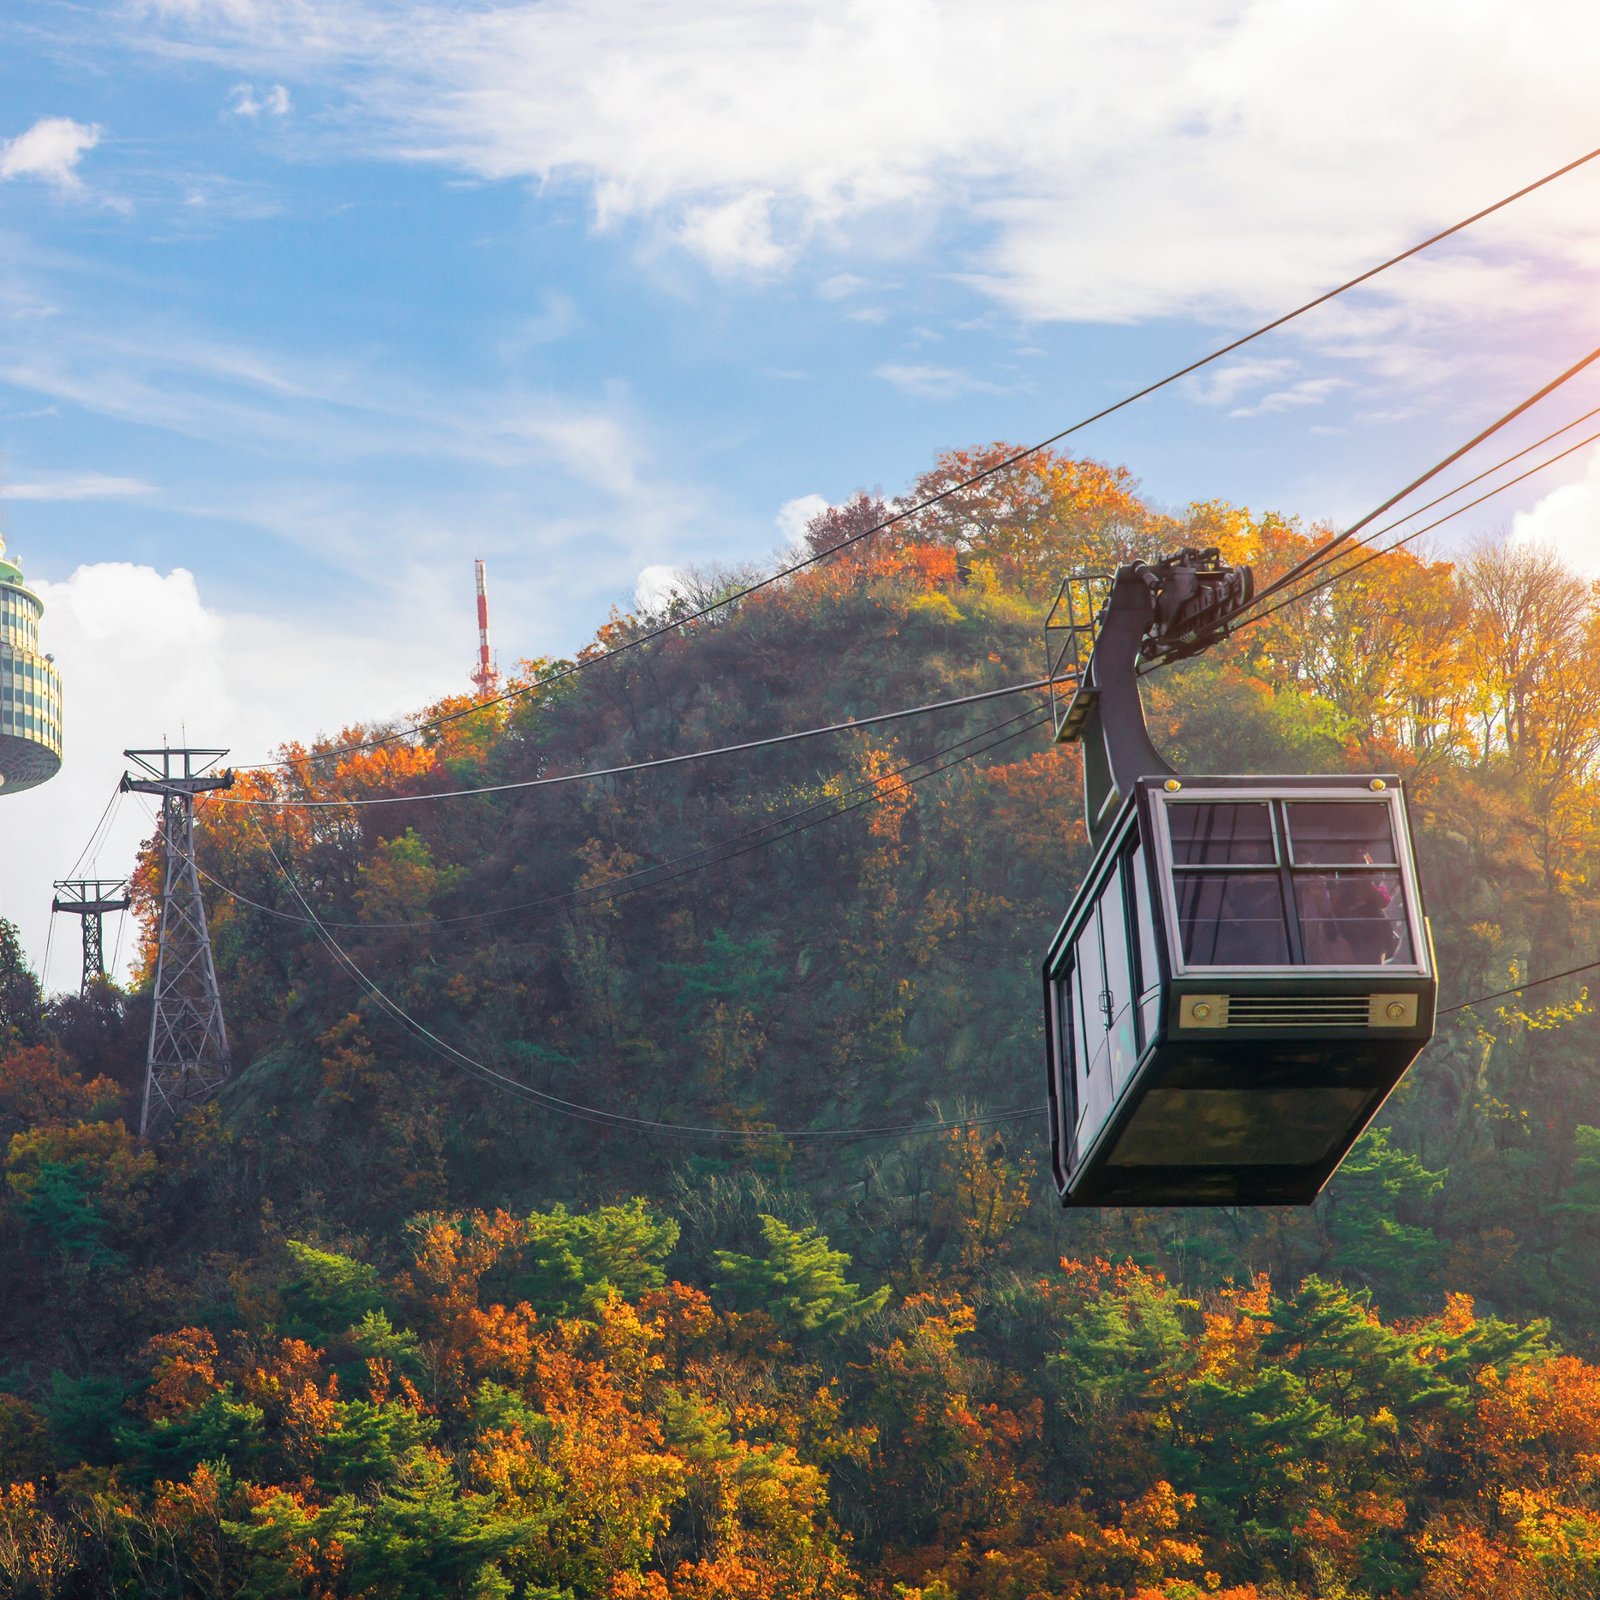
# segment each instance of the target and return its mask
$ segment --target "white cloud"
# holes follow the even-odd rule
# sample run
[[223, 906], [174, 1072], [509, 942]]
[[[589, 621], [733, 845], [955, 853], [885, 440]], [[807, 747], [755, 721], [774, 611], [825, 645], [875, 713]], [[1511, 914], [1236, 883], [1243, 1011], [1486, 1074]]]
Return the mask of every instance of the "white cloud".
[[181, 330], [62, 326], [59, 317], [48, 324], [14, 326], [0, 345], [0, 378], [13, 386], [105, 416], [232, 446], [245, 439], [259, 453], [292, 453], [298, 460], [412, 454], [505, 466], [550, 463], [613, 497], [627, 497], [637, 490], [640, 451], [630, 428], [623, 392], [590, 402], [564, 397], [534, 397], [506, 389], [449, 394], [392, 371], [378, 371], [360, 359], [301, 358]]
[[[1111, 320], [1249, 312], [1293, 303], [1592, 145], [1592, 61], [1600, 49], [1600, 10], [1567, 0], [1510, 12], [1496, 0], [1395, 7], [1384, 0], [1144, 0], [1130, 7], [1065, 7], [1049, 0], [844, 0], [828, 7], [811, 0], [519, 0], [397, 4], [390, 0], [167, 0], [139, 36], [149, 48], [321, 83], [345, 103], [335, 136], [392, 159], [441, 162], [480, 177], [585, 185], [603, 222], [650, 217], [719, 270], [778, 271], [812, 246], [867, 239], [881, 258], [926, 244], [935, 225], [962, 222], [971, 280], [1027, 317]], [[1409, 265], [1378, 292], [1419, 318], [1504, 308], [1508, 250], [1547, 301], [1576, 305], [1600, 260], [1596, 175], [1579, 175], [1484, 226], [1443, 265]]]
[[1252, 390], [1281, 381], [1296, 369], [1298, 364], [1289, 358], [1263, 359], [1248, 358], [1214, 365], [1184, 380], [1184, 387], [1202, 404], [1219, 408], [1232, 406], [1240, 397]]
[[273, 84], [258, 100], [253, 83], [239, 83], [230, 91], [229, 110], [233, 115], [252, 118], [265, 114], [272, 116], [286, 116], [290, 110], [292, 104], [289, 90], [283, 84]]
[[760, 191], [710, 205], [689, 207], [678, 232], [682, 242], [717, 272], [729, 273], [743, 270], [770, 271], [787, 265], [792, 251], [778, 243], [773, 234], [772, 195]]
[[[829, 509], [829, 501], [820, 494], [810, 493], [787, 500], [774, 516], [774, 526], [779, 536], [781, 549], [788, 554], [808, 554], [805, 539], [807, 525], [817, 516]], [[634, 606], [641, 612], [660, 612], [668, 606], [673, 598], [683, 593], [683, 580], [679, 570], [667, 564], [653, 564], [645, 567], [639, 574], [634, 587]]]
[[634, 587], [634, 604], [639, 613], [655, 614], [662, 611], [682, 592], [681, 579], [676, 569], [668, 565], [654, 564], [644, 568], [639, 574]]
[[963, 393], [997, 393], [1000, 387], [957, 369], [921, 364], [888, 363], [875, 368], [873, 375], [904, 393], [917, 398], [932, 399], [948, 399]]
[[1568, 565], [1588, 576], [1600, 579], [1600, 450], [1591, 453], [1583, 478], [1559, 487], [1537, 501], [1528, 511], [1516, 513], [1512, 520], [1512, 541], [1520, 543], [1535, 543], [1553, 548]]
[[565, 294], [548, 289], [543, 292], [541, 311], [522, 319], [500, 340], [498, 348], [501, 358], [513, 362], [536, 348], [562, 340], [581, 326], [582, 319], [575, 303]]
[[[475, 551], [496, 563], [498, 641], [504, 658], [566, 652], [659, 551], [682, 546], [690, 528], [710, 559], [747, 534], [657, 454], [626, 386], [613, 383], [581, 395], [525, 388], [514, 373], [492, 384], [431, 381], [366, 353], [301, 355], [210, 336], [173, 320], [112, 323], [94, 310], [68, 307], [49, 326], [0, 320], [0, 380], [58, 403], [216, 448], [167, 450], [158, 493], [180, 532], [192, 518], [253, 549], [267, 536], [271, 570], [260, 605], [302, 605], [283, 575], [303, 562], [325, 585], [309, 597], [314, 607], [338, 584], [363, 614], [387, 610], [397, 636], [412, 636], [416, 598], [447, 584], [447, 606], [461, 600], [461, 639], [470, 640], [470, 565], [458, 594], [453, 586], [463, 527], [471, 527]], [[28, 473], [24, 496], [134, 490], [137, 482]], [[286, 715], [274, 730], [281, 738], [306, 731]], [[214, 570], [230, 570], [232, 557], [219, 549]], [[567, 314], [554, 303], [551, 332]], [[380, 713], [385, 700], [351, 708]]]
[[1228, 413], [1229, 418], [1246, 418], [1273, 414], [1308, 406], [1320, 405], [1337, 392], [1352, 387], [1351, 380], [1335, 377], [1302, 380], [1283, 389], [1272, 391], [1253, 404], [1233, 408]]
[[135, 478], [87, 472], [83, 473], [42, 474], [31, 480], [0, 483], [0, 497], [22, 501], [71, 501], [132, 498], [154, 493], [154, 486]]
[[850, 272], [842, 272], [833, 275], [823, 281], [818, 290], [819, 295], [825, 300], [838, 300], [852, 296], [871, 286], [869, 280]]
[[[1331, 395], [1353, 386], [1352, 379], [1332, 375], [1288, 381], [1300, 368], [1300, 362], [1290, 358], [1246, 358], [1213, 366], [1184, 380], [1183, 387], [1201, 405], [1226, 409], [1227, 417], [1241, 419], [1273, 414], [1324, 403]], [[1262, 389], [1269, 391], [1248, 403], [1238, 404], [1245, 396]]]
[[828, 510], [830, 503], [822, 495], [811, 493], [788, 500], [781, 506], [775, 518], [775, 523], [784, 547], [804, 551], [807, 526], [815, 518]]
[[98, 144], [102, 132], [98, 125], [80, 123], [68, 117], [43, 117], [18, 136], [0, 145], [0, 178], [33, 177], [64, 191], [79, 192], [84, 187], [76, 169], [84, 154]]

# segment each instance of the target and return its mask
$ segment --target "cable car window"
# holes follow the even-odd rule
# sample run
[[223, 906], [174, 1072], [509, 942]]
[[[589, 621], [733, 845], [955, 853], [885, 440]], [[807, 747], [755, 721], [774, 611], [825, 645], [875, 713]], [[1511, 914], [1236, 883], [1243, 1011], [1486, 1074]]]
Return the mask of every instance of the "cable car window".
[[1063, 1134], [1069, 1136], [1076, 1127], [1082, 1104], [1082, 1097], [1076, 1076], [1084, 1052], [1074, 987], [1073, 975], [1070, 971], [1052, 981], [1051, 991], [1054, 1014], [1054, 1038], [1067, 1053], [1058, 1081], [1063, 1102], [1059, 1107]]
[[1077, 942], [1074, 958], [1076, 981], [1074, 1016], [1074, 1039], [1082, 1044], [1075, 1064], [1074, 1085], [1080, 1121], [1089, 1104], [1092, 1080], [1097, 1071], [1104, 1077], [1104, 1058], [1106, 1046], [1106, 1021], [1102, 1002], [1103, 978], [1097, 913], [1091, 916]]
[[1063, 1073], [1064, 1086], [1070, 1101], [1066, 1115], [1069, 1130], [1075, 1130], [1081, 1122], [1086, 1103], [1085, 1091], [1088, 1059], [1088, 1045], [1084, 1025], [1085, 1015], [1078, 989], [1078, 975], [1075, 967], [1059, 985], [1060, 1000], [1070, 1032], [1063, 1031], [1062, 1038], [1071, 1037], [1070, 1058]]
[[1412, 944], [1404, 907], [1403, 891], [1398, 871], [1346, 870], [1338, 872], [1293, 872], [1295, 897], [1306, 961], [1311, 965], [1361, 966], [1413, 962]]
[[[1113, 1080], [1113, 998], [1104, 963], [1102, 928], [1107, 908], [1103, 900], [1087, 920], [1075, 947], [1086, 1049], [1084, 1070], [1078, 1075], [1077, 1086], [1083, 1097], [1080, 1124], [1095, 1130], [1101, 1126], [1111, 1111], [1116, 1089]], [[1120, 914], [1119, 901], [1113, 897], [1109, 907], [1114, 914]], [[1128, 981], [1125, 974], [1121, 981], [1124, 991]]]
[[1135, 994], [1124, 894], [1123, 872], [1127, 869], [1125, 857], [1115, 865], [1101, 893], [1099, 907], [1106, 989], [1108, 994], [1108, 1051], [1113, 1093], [1119, 1092], [1137, 1060], [1132, 1010]]
[[1144, 1048], [1155, 1034], [1160, 1014], [1160, 970], [1158, 947], [1158, 932], [1152, 902], [1144, 846], [1137, 844], [1129, 860], [1129, 869], [1134, 891], [1133, 900], [1138, 941], [1138, 971], [1136, 985], [1140, 1014], [1139, 1045]]
[[1170, 805], [1166, 811], [1175, 866], [1276, 865], [1277, 853], [1270, 807], [1266, 802], [1196, 803]]
[[1296, 866], [1317, 865], [1359, 866], [1364, 865], [1392, 866], [1398, 864], [1391, 811], [1386, 803], [1335, 801], [1331, 802], [1289, 802], [1286, 807], [1292, 861]]
[[1108, 992], [1108, 1022], [1112, 1024], [1133, 999], [1133, 978], [1120, 863], [1101, 892], [1099, 911], [1105, 967], [1105, 986]]
[[1241, 966], [1284, 966], [1291, 960], [1283, 898], [1277, 873], [1213, 872], [1174, 872], [1179, 929], [1184, 959], [1190, 965]]

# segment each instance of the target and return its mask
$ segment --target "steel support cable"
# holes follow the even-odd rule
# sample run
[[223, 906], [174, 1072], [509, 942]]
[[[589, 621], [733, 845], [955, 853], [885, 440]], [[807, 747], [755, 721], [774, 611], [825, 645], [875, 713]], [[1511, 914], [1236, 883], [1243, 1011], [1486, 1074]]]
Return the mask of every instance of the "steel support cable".
[[1590, 352], [1508, 411], [1353, 524], [1293, 565], [1252, 599], [1250, 606], [1256, 606], [1310, 573], [1327, 564], [1336, 552], [1377, 519], [1590, 366], [1600, 358], [1600, 346]]
[[1569, 162], [1287, 312], [1043, 439], [892, 515], [823, 551], [646, 631], [620, 645], [578, 661], [536, 683], [519, 686], [461, 710], [412, 724], [391, 734], [317, 754], [238, 766], [235, 771], [290, 768], [378, 747], [452, 723], [499, 704], [506, 703], [568, 678], [591, 666], [618, 657], [714, 613], [818, 563], [859, 542], [919, 514], [1194, 373], [1355, 288], [1600, 157], [1599, 147]]
[[67, 879], [75, 879], [86, 858], [96, 858], [103, 833], [108, 832], [123, 793], [119, 784], [113, 790], [88, 839], [66, 876]]
[[[1600, 969], [1600, 958], [1562, 971], [1527, 979], [1513, 987], [1480, 995], [1437, 1009], [1436, 1016], [1444, 1016], [1451, 1015], [1475, 1006], [1518, 995], [1529, 989], [1535, 988]], [[1027, 1108], [1014, 1112], [1002, 1114], [1008, 1119], [1033, 1114], [1035, 1110], [1042, 1111], [1044, 1107]], [[317, 925], [316, 920], [313, 916], [292, 919]], [[281, 864], [274, 858], [277, 869], [281, 875], [287, 877]], [[211, 881], [227, 893], [235, 894], [212, 878]], [[945, 1126], [960, 1126], [966, 1124], [953, 1121]], [[274, 914], [282, 916], [287, 914], [279, 912]], [[273, 908], [260, 907], [267, 911]], [[1018, 732], [1030, 731], [1025, 729]], [[1043, 725], [1042, 721], [1037, 725]]]
[[[117, 824], [124, 796], [119, 783], [109, 814], [96, 835], [91, 841], [88, 858], [88, 870], [91, 875], [98, 877], [99, 871], [98, 860], [100, 850], [106, 846]], [[77, 877], [76, 869], [71, 876]]]
[[[872, 795], [750, 844], [705, 861], [693, 862], [670, 874], [642, 882], [612, 880], [586, 893], [588, 897], [578, 901], [576, 893], [548, 897], [522, 909], [555, 908], [572, 902], [582, 910], [592, 905], [609, 903], [632, 894], [651, 890], [774, 844], [876, 802], [877, 796]], [[907, 783], [917, 783], [985, 753], [1050, 722], [1048, 712], [1022, 728], [1001, 735], [980, 748], [955, 757], [941, 765], [907, 779]], [[314, 918], [282, 910], [245, 895], [213, 876], [196, 863], [199, 875], [229, 897], [267, 915], [299, 924], [311, 924]], [[379, 931], [423, 931], [438, 924], [407, 923], [391, 924], [363, 924], [337, 923], [323, 919], [320, 926]], [[517, 942], [497, 941], [495, 948], [502, 951], [528, 947]]]
[[[388, 1012], [449, 1057], [468, 1066], [480, 1080], [586, 1121], [686, 1134], [753, 1139], [766, 1138], [850, 1138], [907, 1137], [962, 1127], [995, 1124], [1045, 1114], [1045, 1104], [977, 1117], [877, 1129], [825, 1130], [732, 1130], [662, 1122], [624, 1116], [547, 1095], [502, 1074], [438, 1039], [373, 984], [319, 922], [263, 833], [263, 842], [278, 872], [307, 910], [306, 918], [331, 953], [358, 978]], [[1600, 969], [1600, 958], [1556, 973], [1530, 978], [1513, 987], [1473, 997], [1436, 1010], [1436, 1016], [1449, 1016], [1482, 1004], [1519, 995], [1524, 991]]]
[[[874, 794], [799, 824], [767, 839], [760, 839], [705, 862], [689, 865], [670, 875], [643, 883], [627, 885], [612, 893], [605, 893], [585, 902], [584, 906], [611, 901], [661, 886], [697, 871], [721, 865], [757, 850], [793, 837], [810, 829], [876, 803], [878, 796]], [[906, 780], [908, 784], [920, 782], [984, 754], [1027, 733], [1051, 724], [1051, 715], [1045, 712], [1021, 728], [1002, 734], [976, 749], [953, 757], [940, 765]], [[503, 950], [524, 947], [504, 941], [497, 946]], [[611, 884], [597, 886], [602, 890], [610, 890]]]
[[1600, 441], [1599, 430], [1492, 489], [1380, 549], [1375, 549], [1360, 559], [1298, 592], [1284, 598], [1267, 610], [1247, 617], [1235, 627], [1228, 630], [1228, 637], [1349, 577], [1362, 568], [1396, 551], [1430, 531], [1480, 505], [1591, 444]]
[[[89, 837], [63, 881], [76, 879], [80, 868], [87, 858], [91, 863], [91, 870], [97, 862], [98, 848], [113, 825], [124, 793], [119, 785], [114, 788], [93, 828]], [[48, 995], [49, 975], [56, 912], [53, 901], [47, 928], [47, 938], [40, 981]]]
[[[1036, 715], [1032, 708], [854, 786], [841, 793], [662, 862], [630, 871], [586, 890], [577, 890], [419, 923], [354, 922], [323, 918], [324, 927], [356, 930], [391, 931], [445, 927], [570, 904], [582, 906], [606, 902], [722, 863], [876, 802], [884, 784], [902, 777], [909, 784], [919, 782], [1049, 722], [1049, 714]], [[278, 918], [303, 924], [308, 919], [252, 899], [195, 863], [197, 872], [218, 890], [241, 903]], [[1027, 725], [921, 773], [911, 770], [939, 760], [1030, 717]], [[724, 848], [753, 837], [756, 843], [731, 851]], [[867, 791], [864, 799], [847, 804], [839, 804]]]
[[117, 931], [112, 962], [109, 974], [114, 984], [117, 980], [116, 975], [120, 965], [120, 950], [123, 937], [128, 921], [128, 912], [124, 911], [118, 915]]
[[[1595, 406], [1483, 470], [1455, 485], [1379, 529], [1370, 530], [1355, 541], [1355, 548], [1368, 548], [1378, 539], [1442, 504], [1600, 414], [1600, 406]], [[1265, 599], [1269, 591], [1265, 590], [1252, 598], [1251, 606]], [[1276, 580], [1271, 588], [1279, 588]]]
[[[1221, 636], [1225, 639], [1346, 577], [1373, 561], [1400, 549], [1416, 539], [1554, 465], [1600, 439], [1599, 430], [1427, 524], [1320, 581], [1313, 583], [1265, 610], [1229, 622]], [[1600, 407], [1596, 407], [1403, 516], [1357, 540], [1347, 555], [1361, 549], [1372, 549], [1375, 541], [1522, 458], [1533, 451], [1600, 413]], [[1139, 667], [1141, 677], [1170, 664], [1170, 658], [1162, 657]]]
[[1054, 680], [1046, 678], [950, 699], [743, 742], [601, 768], [416, 795], [372, 796], [342, 799], [302, 800], [240, 797], [220, 790], [207, 794], [204, 803], [277, 810], [301, 810], [420, 803], [518, 791], [617, 776], [777, 746], [826, 735], [852, 731], [910, 717], [966, 706], [1033, 690], [1049, 689]]
[[1043, 1104], [965, 1118], [934, 1120], [916, 1124], [840, 1129], [732, 1129], [637, 1117], [551, 1095], [496, 1070], [441, 1038], [394, 1001], [356, 964], [316, 917], [293, 877], [278, 857], [259, 824], [256, 828], [281, 877], [299, 900], [319, 938], [338, 962], [362, 984], [380, 1006], [432, 1050], [463, 1066], [478, 1079], [565, 1116], [595, 1124], [699, 1138], [735, 1139], [747, 1142], [773, 1139], [844, 1142], [880, 1138], [912, 1137], [967, 1127], [984, 1126], [1042, 1116], [1048, 1108]]
[[1521, 994], [1524, 990], [1541, 986], [1585, 973], [1600, 968], [1600, 960], [1595, 960], [1567, 970], [1530, 979], [1514, 987], [1478, 996], [1437, 1010], [1436, 1016], [1449, 1015], [1475, 1006]]

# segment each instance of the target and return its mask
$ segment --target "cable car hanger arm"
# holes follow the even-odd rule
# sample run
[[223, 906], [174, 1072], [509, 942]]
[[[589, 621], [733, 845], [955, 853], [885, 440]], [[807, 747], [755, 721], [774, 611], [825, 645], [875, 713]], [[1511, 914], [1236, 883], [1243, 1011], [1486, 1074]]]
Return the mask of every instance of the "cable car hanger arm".
[[1219, 549], [1186, 547], [1151, 563], [1133, 561], [1118, 568], [1108, 597], [1096, 621], [1092, 651], [1078, 687], [1058, 725], [1057, 741], [1082, 740], [1086, 815], [1091, 837], [1098, 845], [1138, 778], [1169, 775], [1174, 771], [1149, 738], [1138, 687], [1140, 663], [1151, 658], [1176, 659], [1200, 653], [1224, 635], [1228, 620], [1249, 603], [1254, 593], [1251, 569], [1221, 563]]

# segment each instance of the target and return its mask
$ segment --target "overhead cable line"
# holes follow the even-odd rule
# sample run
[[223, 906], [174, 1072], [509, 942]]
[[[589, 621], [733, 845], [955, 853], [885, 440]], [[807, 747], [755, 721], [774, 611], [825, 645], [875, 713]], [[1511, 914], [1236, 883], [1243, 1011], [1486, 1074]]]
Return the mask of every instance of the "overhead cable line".
[[1308, 554], [1252, 598], [1250, 607], [1257, 606], [1312, 571], [1327, 564], [1334, 554], [1380, 517], [1595, 362], [1600, 359], [1600, 347], [1597, 347], [1501, 416], [1330, 540]]
[[[987, 752], [1050, 721], [1048, 713], [1036, 714], [1031, 708], [922, 757], [914, 759], [823, 800], [700, 847], [675, 858], [636, 869], [592, 887], [423, 922], [376, 922], [321, 919], [324, 927], [373, 931], [394, 931], [444, 927], [571, 904], [583, 906], [606, 902], [721, 864], [877, 802], [888, 785], [898, 778], [911, 785]], [[196, 862], [196, 871], [217, 889], [242, 904], [282, 920], [305, 923], [308, 918], [259, 902], [208, 872]], [[990, 742], [961, 754], [952, 754], [998, 733]], [[911, 769], [938, 761], [942, 763], [920, 773]], [[756, 841], [739, 849], [724, 849], [747, 839]], [[1026, 719], [1026, 725], [1008, 733], [1001, 732]], [[851, 797], [865, 793], [865, 797], [851, 802]]]
[[220, 790], [208, 796], [208, 803], [278, 810], [299, 810], [418, 803], [516, 791], [617, 776], [751, 751], [857, 729], [1050, 687], [1052, 680], [1045, 678], [960, 697], [733, 744], [600, 768], [444, 791], [338, 799], [282, 799], [242, 797]]
[[117, 932], [110, 972], [114, 983], [120, 964], [120, 950], [123, 937], [129, 919], [125, 913], [118, 918]]
[[[1262, 611], [1229, 620], [1223, 637], [1230, 637], [1297, 602], [1335, 584], [1371, 562], [1399, 550], [1415, 540], [1600, 440], [1600, 431], [1591, 434], [1480, 495], [1380, 549], [1373, 549], [1376, 540], [1505, 468], [1540, 447], [1600, 413], [1600, 407], [1595, 407], [1389, 524], [1364, 534], [1345, 554], [1368, 548], [1373, 553], [1344, 567], [1331, 576], [1311, 584]], [[1170, 664], [1169, 658], [1161, 657], [1139, 667], [1141, 677]], [[1317, 568], [1306, 574], [1313, 577]], [[1255, 598], [1264, 598], [1268, 590]]]
[[[1368, 548], [1378, 539], [1453, 498], [1538, 449], [1600, 414], [1600, 406], [1595, 406], [1499, 461], [1455, 485], [1379, 529], [1369, 530], [1353, 543], [1355, 548]], [[1267, 597], [1268, 590], [1263, 590], [1261, 594], [1253, 597], [1251, 604]], [[1316, 551], [1304, 559], [1309, 563]], [[1275, 580], [1272, 589], [1280, 587]]]
[[386, 735], [323, 752], [238, 767], [234, 770], [281, 769], [324, 761], [378, 747], [458, 721], [496, 705], [510, 702], [650, 643], [814, 565], [863, 540], [911, 518], [1194, 373], [1368, 281], [1594, 160], [1600, 153], [1597, 147], [1283, 314], [1041, 440], [1010, 455], [842, 540], [827, 549], [646, 630], [622, 644], [571, 663], [546, 677], [456, 711], [426, 719]]
[[[319, 920], [263, 833], [262, 840], [277, 870], [306, 911], [306, 918], [327, 948], [387, 1012], [435, 1052], [466, 1068], [473, 1078], [580, 1121], [677, 1135], [755, 1141], [766, 1139], [849, 1141], [920, 1136], [956, 1129], [1023, 1120], [1047, 1113], [1045, 1104], [963, 1118], [941, 1119], [914, 1124], [838, 1129], [732, 1129], [636, 1117], [548, 1094], [496, 1070], [445, 1041], [397, 1004], [367, 976]], [[1511, 988], [1481, 995], [1439, 1009], [1437, 1016], [1449, 1015], [1600, 968], [1599, 959], [1566, 970], [1529, 979]]]
[[1515, 987], [1479, 996], [1439, 1009], [1436, 1014], [1440, 1016], [1448, 1015], [1485, 1003], [1518, 995], [1527, 989], [1541, 986], [1585, 973], [1600, 968], [1600, 959], [1561, 972], [1530, 979]]
[[[598, 886], [594, 898], [583, 901], [584, 906], [609, 902], [632, 894], [651, 890], [700, 870], [718, 866], [869, 806], [878, 803], [880, 795], [873, 793], [834, 810], [811, 818], [778, 834], [749, 843], [703, 862], [691, 863], [672, 873], [649, 881], [622, 885], [613, 892], [611, 883]], [[915, 774], [905, 780], [907, 785], [918, 783], [991, 751], [1038, 728], [1051, 725], [1052, 719], [1047, 711], [1013, 731], [1000, 734], [977, 748], [955, 756], [924, 772]], [[513, 944], [501, 942], [499, 949], [518, 948]]]
[[1430, 531], [1476, 507], [1590, 445], [1600, 441], [1599, 430], [1481, 495], [1380, 549], [1375, 549], [1360, 559], [1294, 594], [1285, 597], [1266, 610], [1249, 616], [1227, 631], [1230, 637], [1247, 627], [1342, 581], [1373, 562], [1391, 554]]
[[968, 1127], [983, 1126], [1038, 1117], [1047, 1111], [1043, 1104], [965, 1118], [932, 1120], [920, 1123], [835, 1129], [734, 1129], [638, 1117], [548, 1094], [499, 1071], [447, 1042], [404, 1009], [373, 982], [325, 928], [257, 824], [264, 845], [282, 877], [301, 904], [320, 939], [339, 963], [368, 991], [379, 1005], [433, 1051], [466, 1068], [473, 1077], [575, 1120], [654, 1133], [755, 1142], [771, 1139], [850, 1142], [869, 1139], [911, 1137]]
[[115, 812], [119, 810], [123, 792], [120, 785], [114, 788], [87, 841], [65, 877], [69, 879], [76, 878], [85, 859], [97, 862], [98, 850], [115, 819]]
[[[118, 814], [123, 793], [119, 785], [113, 789], [85, 844], [66, 875], [66, 879], [75, 879], [86, 859], [90, 861], [92, 871], [98, 859], [98, 851], [114, 824]], [[47, 938], [41, 973], [41, 980], [45, 993], [49, 994], [49, 974], [56, 910], [53, 902], [47, 926]], [[120, 925], [118, 949], [120, 948]]]
[[1595, 406], [1471, 477], [1462, 481], [1380, 529], [1369, 531], [1354, 543], [1359, 547], [1368, 547], [1385, 533], [1390, 532], [1490, 477], [1496, 473], [1600, 414], [1600, 406]]

